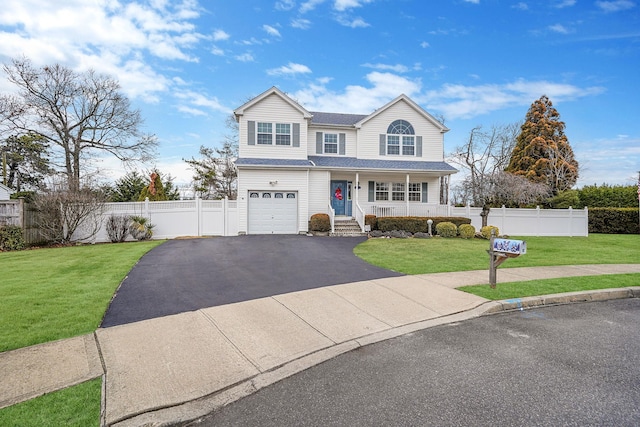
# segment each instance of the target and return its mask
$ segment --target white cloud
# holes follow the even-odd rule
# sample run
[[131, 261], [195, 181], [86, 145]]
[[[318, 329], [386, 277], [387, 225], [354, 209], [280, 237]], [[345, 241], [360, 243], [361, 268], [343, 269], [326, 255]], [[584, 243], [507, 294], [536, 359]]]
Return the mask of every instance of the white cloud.
[[607, 12], [617, 12], [626, 10], [634, 8], [636, 5], [633, 1], [627, 0], [615, 0], [613, 1], [597, 1], [596, 5], [604, 11]]
[[548, 29], [553, 32], [563, 34], [568, 34], [574, 32], [561, 24], [555, 24], [550, 26], [549, 25]]
[[511, 8], [524, 11], [529, 9], [528, 4], [524, 2], [520, 2], [512, 6], [511, 7]]
[[426, 48], [430, 47], [430, 44], [428, 42], [424, 41], [420, 43], [420, 45], [422, 48]]
[[184, 102], [178, 106], [178, 110], [193, 115], [204, 116], [208, 115], [205, 111], [211, 111], [229, 114], [232, 110], [222, 105], [216, 97], [209, 98], [205, 94], [191, 90], [180, 90], [175, 92], [174, 96], [178, 99]]
[[275, 3], [275, 6], [276, 10], [287, 11], [291, 10], [295, 5], [295, 0], [280, 0]]
[[327, 88], [328, 79], [312, 84], [308, 87], [294, 93], [293, 98], [299, 100], [308, 110], [336, 112], [339, 107], [340, 112], [368, 114], [403, 93], [410, 97], [419, 93], [421, 86], [420, 81], [407, 78], [389, 73], [381, 73], [376, 71], [368, 74], [365, 79], [369, 82], [368, 87], [357, 85], [348, 86], [342, 91], [335, 91]]
[[342, 15], [340, 15], [336, 17], [336, 21], [340, 24], [347, 27], [354, 28], [362, 28], [369, 27], [370, 25], [360, 17], [352, 19]]
[[381, 63], [375, 64], [366, 63], [362, 65], [368, 68], [372, 68], [378, 70], [393, 71], [397, 73], [405, 73], [409, 71], [408, 67], [401, 64], [390, 65], [388, 64], [379, 64]]
[[252, 54], [250, 53], [243, 53], [245, 54], [236, 55], [234, 58], [239, 61], [242, 62], [253, 62], [254, 60], [254, 58]]
[[224, 56], [225, 54], [224, 50], [216, 46], [214, 46], [211, 48], [211, 52], [213, 55], [220, 56]]
[[440, 89], [427, 91], [421, 99], [430, 109], [442, 112], [447, 119], [470, 118], [494, 111], [515, 106], [529, 105], [536, 99], [543, 95], [547, 95], [555, 103], [599, 94], [605, 92], [603, 87], [593, 87], [581, 88], [573, 85], [543, 81], [534, 81], [518, 80], [514, 82], [500, 85], [494, 84], [471, 86], [448, 84], [443, 85]]
[[299, 9], [299, 12], [304, 14], [313, 10], [320, 4], [321, 4], [326, 0], [309, 0], [303, 3], [302, 3]]
[[576, 4], [576, 0], [562, 0], [556, 4], [555, 7], [558, 8], [562, 8], [571, 7], [575, 5]]
[[362, 7], [363, 4], [369, 3], [373, 0], [335, 0], [334, 5], [334, 9], [338, 11], [344, 11], [353, 8]]
[[464, 0], [465, 2], [475, 4], [480, 4], [480, 0]]
[[275, 37], [281, 37], [281, 36], [280, 32], [274, 27], [269, 25], [264, 24], [262, 28], [268, 34]]
[[[146, 4], [114, 2], [87, 2], [83, 0], [68, 0], [62, 3], [45, 0], [4, 0], [0, 13], [0, 60], [25, 55], [38, 66], [56, 62], [80, 71], [91, 68], [116, 76], [127, 95], [153, 102], [158, 101], [158, 93], [168, 89], [171, 78], [163, 75], [149, 65], [153, 57], [178, 61], [195, 62], [199, 59], [189, 52], [204, 36], [197, 32], [191, 20], [199, 16], [199, 9], [193, 1], [169, 2], [162, 0], [153, 0]], [[91, 23], [89, 32], [85, 23]]]
[[306, 65], [293, 63], [289, 62], [286, 66], [282, 66], [278, 68], [267, 70], [267, 74], [272, 76], [279, 75], [285, 75], [304, 74], [311, 73], [311, 71]]
[[296, 19], [291, 20], [291, 26], [294, 28], [302, 29], [306, 29], [310, 28], [311, 24], [311, 21], [306, 19], [300, 18]]
[[228, 40], [230, 37], [230, 35], [224, 31], [220, 29], [218, 29], [214, 31], [213, 36], [213, 40], [216, 41], [221, 41]]

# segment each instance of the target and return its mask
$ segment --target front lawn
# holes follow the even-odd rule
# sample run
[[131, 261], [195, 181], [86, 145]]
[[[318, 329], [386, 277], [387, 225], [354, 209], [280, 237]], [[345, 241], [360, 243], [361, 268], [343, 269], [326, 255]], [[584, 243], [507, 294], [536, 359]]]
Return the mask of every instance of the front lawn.
[[[380, 267], [407, 274], [418, 274], [472, 270], [488, 270], [489, 259], [486, 251], [489, 247], [489, 241], [477, 239], [468, 240], [456, 238], [450, 239], [441, 238], [423, 239], [391, 239], [377, 238], [368, 240], [354, 248], [354, 253], [365, 261]], [[594, 234], [587, 237], [511, 237], [527, 241], [527, 254], [505, 262], [500, 268], [540, 266], [595, 264], [611, 264], [640, 263], [640, 235], [616, 235]]]
[[110, 301], [122, 280], [143, 255], [164, 241], [147, 241], [115, 244], [104, 244], [42, 249], [0, 253], [0, 326], [0, 352], [93, 332], [98, 328]]

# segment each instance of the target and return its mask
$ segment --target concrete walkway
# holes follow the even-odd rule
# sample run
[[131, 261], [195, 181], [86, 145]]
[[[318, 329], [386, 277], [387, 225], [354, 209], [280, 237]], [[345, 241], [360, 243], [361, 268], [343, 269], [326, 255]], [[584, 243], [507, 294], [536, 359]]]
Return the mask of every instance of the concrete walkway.
[[[103, 376], [102, 424], [122, 426], [157, 425], [194, 419], [277, 381], [355, 348], [422, 329], [506, 310], [550, 304], [632, 297], [640, 297], [640, 287], [555, 295], [494, 302], [456, 290], [460, 286], [488, 283], [488, 271], [478, 271], [395, 277], [324, 287], [220, 306], [98, 330], [93, 334], [0, 353], [0, 409], [43, 394]], [[640, 273], [640, 265], [595, 265], [499, 269], [497, 283], [574, 276], [589, 276], [607, 274]]]

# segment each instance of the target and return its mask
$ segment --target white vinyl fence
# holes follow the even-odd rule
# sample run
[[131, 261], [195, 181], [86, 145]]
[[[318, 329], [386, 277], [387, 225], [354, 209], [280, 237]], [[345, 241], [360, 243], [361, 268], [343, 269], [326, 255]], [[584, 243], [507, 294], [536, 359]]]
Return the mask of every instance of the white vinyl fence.
[[[489, 214], [487, 224], [499, 227], [500, 234], [516, 236], [588, 236], [588, 209], [542, 209], [538, 207], [534, 209], [508, 208], [492, 208]], [[462, 216], [470, 219], [478, 231], [481, 227], [481, 208], [468, 207], [450, 207], [451, 216]]]
[[[109, 242], [109, 238], [105, 228], [106, 219], [111, 215], [136, 216], [142, 216], [148, 218], [153, 226], [153, 239], [168, 239], [188, 236], [192, 237], [207, 236], [230, 236], [238, 234], [237, 205], [236, 200], [208, 200], [196, 199], [194, 200], [171, 201], [149, 202], [151, 201], [139, 202], [107, 203], [101, 222], [102, 226], [97, 235], [88, 241], [97, 242]], [[80, 238], [85, 230], [79, 229], [75, 236]]]
[[[189, 236], [234, 236], [238, 234], [238, 217], [237, 202], [233, 200], [197, 200], [152, 202], [108, 203], [101, 220], [101, 229], [95, 237], [85, 241], [98, 242], [108, 242], [109, 238], [104, 227], [106, 220], [110, 215], [143, 216], [148, 218], [153, 225], [153, 239], [168, 239]], [[488, 225], [497, 226], [503, 235], [522, 236], [588, 236], [588, 209], [517, 209], [501, 207], [491, 209], [488, 218]], [[430, 206], [428, 216], [458, 216], [470, 218], [477, 231], [481, 228], [481, 208], [472, 207]], [[389, 206], [367, 206], [367, 212], [383, 216], [401, 216], [402, 206], [393, 209]], [[80, 239], [84, 230], [80, 229], [75, 235]]]

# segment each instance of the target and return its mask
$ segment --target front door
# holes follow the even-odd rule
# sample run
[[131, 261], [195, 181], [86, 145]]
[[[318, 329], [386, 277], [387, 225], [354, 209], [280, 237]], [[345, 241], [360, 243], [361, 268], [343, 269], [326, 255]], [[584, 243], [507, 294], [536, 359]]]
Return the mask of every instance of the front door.
[[346, 203], [348, 196], [347, 181], [331, 181], [331, 205], [334, 210], [336, 215], [340, 215], [342, 216], [346, 215]]

